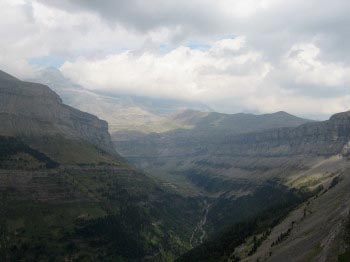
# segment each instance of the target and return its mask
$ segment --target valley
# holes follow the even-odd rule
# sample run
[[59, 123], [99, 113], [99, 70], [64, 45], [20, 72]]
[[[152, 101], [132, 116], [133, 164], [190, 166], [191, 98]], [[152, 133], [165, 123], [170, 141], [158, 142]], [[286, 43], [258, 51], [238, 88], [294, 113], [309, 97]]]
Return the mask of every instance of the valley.
[[185, 0], [171, 1], [149, 0], [0, 0], [0, 262], [350, 262], [350, 30], [350, 0], [319, 1], [243, 0]]
[[[208, 113], [185, 112], [186, 118], [196, 124], [190, 129], [181, 129], [162, 133], [131, 137], [115, 143], [120, 153], [132, 163], [156, 177], [173, 184], [178, 188], [186, 188], [194, 194], [211, 198], [211, 206], [204, 224], [206, 241], [183, 256], [179, 261], [246, 261], [286, 261], [288, 257], [294, 262], [294, 251], [299, 255], [297, 261], [336, 261], [342, 249], [332, 250], [329, 246], [340, 245], [342, 237], [332, 232], [337, 232], [345, 226], [337, 220], [328, 223], [323, 220], [319, 223], [337, 224], [336, 228], [325, 230], [323, 238], [330, 238], [326, 244], [321, 236], [317, 237], [312, 233], [308, 233], [315, 239], [310, 242], [301, 232], [297, 237], [296, 243], [306, 240], [308, 248], [298, 251], [287, 239], [294, 234], [293, 227], [309, 227], [310, 232], [317, 231], [316, 226], [311, 229], [309, 224], [304, 224], [304, 216], [305, 202], [314, 207], [313, 196], [331, 200], [332, 185], [341, 180], [345, 189], [349, 163], [347, 158], [350, 124], [350, 112], [338, 113], [325, 122], [314, 122], [300, 119], [296, 126], [274, 127], [267, 130], [254, 123], [255, 130], [244, 131], [235, 130], [235, 126], [223, 127], [230, 120], [224, 120], [221, 125], [219, 118], [215, 118], [215, 126], [212, 130], [208, 121], [201, 128], [201, 118], [206, 118]], [[252, 231], [237, 233], [233, 226], [262, 215], [263, 227], [250, 225]], [[346, 221], [349, 207], [346, 194], [340, 192], [338, 197], [344, 197], [344, 203], [335, 214], [327, 211], [341, 221]], [[266, 123], [266, 117], [282, 117], [282, 123], [287, 125], [289, 116], [283, 113], [269, 116], [257, 116], [255, 121]], [[311, 213], [315, 216], [329, 217], [322, 215], [323, 209], [330, 211], [318, 203]], [[268, 210], [277, 217], [280, 211], [281, 217], [276, 221], [270, 221], [269, 215], [264, 215]], [[243, 234], [248, 243], [235, 242], [239, 236], [235, 234]], [[245, 122], [239, 119], [237, 124], [241, 129]], [[324, 253], [310, 254], [310, 248]], [[249, 207], [249, 211], [241, 207]], [[226, 234], [232, 230], [231, 236]]]
[[[350, 112], [336, 114], [326, 121], [318, 122], [296, 117], [284, 112], [263, 115], [241, 114], [224, 114], [190, 109], [182, 110], [174, 109], [171, 114], [163, 115], [168, 121], [177, 124], [171, 130], [147, 123], [154, 131], [140, 132], [138, 128], [118, 129], [110, 135], [107, 122], [64, 104], [60, 97], [45, 85], [22, 81], [1, 71], [0, 78], [0, 115], [2, 122], [0, 129], [0, 188], [2, 218], [0, 222], [2, 238], [1, 253], [5, 261], [29, 259], [33, 261], [270, 261], [292, 261], [297, 256], [297, 261], [337, 261], [338, 256], [348, 257], [348, 248], [344, 230], [350, 209], [347, 192], [350, 166], [348, 142], [350, 138]], [[74, 90], [82, 87], [65, 82], [59, 87], [59, 77], [55, 86], [63, 92], [65, 83], [72, 85]]]
[[204, 201], [204, 205], [203, 216], [199, 222], [198, 223], [192, 234], [190, 240], [190, 244], [192, 248], [194, 245], [195, 235], [198, 234], [200, 236], [198, 240], [199, 244], [202, 244], [204, 240], [206, 233], [206, 232], [203, 227], [205, 226], [207, 222], [207, 218], [210, 206], [210, 205], [205, 199]]
[[[164, 187], [131, 166], [113, 149], [106, 122], [63, 104], [59, 97], [46, 86], [21, 81], [2, 72], [0, 76], [0, 106], [2, 121], [0, 132], [1, 155], [0, 160], [1, 225], [1, 253], [6, 261], [60, 261], [68, 260], [81, 261], [116, 261], [137, 261], [149, 257], [164, 260], [178, 255], [190, 249], [189, 238], [201, 215], [202, 205], [198, 199], [181, 196], [168, 187]], [[46, 99], [40, 99], [41, 94]]]

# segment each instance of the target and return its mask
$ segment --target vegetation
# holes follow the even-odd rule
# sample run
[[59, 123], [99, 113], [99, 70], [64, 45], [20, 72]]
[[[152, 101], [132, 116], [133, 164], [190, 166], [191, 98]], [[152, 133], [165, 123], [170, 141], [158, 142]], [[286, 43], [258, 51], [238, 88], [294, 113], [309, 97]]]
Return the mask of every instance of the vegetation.
[[333, 178], [329, 187], [329, 189], [331, 189], [335, 187], [340, 181], [341, 180], [339, 176], [337, 176]]
[[[35, 166], [33, 162], [36, 162], [36, 167], [41, 166], [47, 168], [54, 168], [58, 167], [58, 163], [54, 161], [50, 158], [44, 154], [30, 147], [17, 138], [11, 137], [6, 137], [0, 136], [0, 168], [15, 168], [22, 164], [22, 169], [24, 167], [29, 168]], [[27, 164], [25, 167], [23, 165]]]
[[[179, 258], [177, 262], [194, 261], [227, 261], [229, 258], [233, 261], [237, 261], [240, 259], [234, 255], [235, 248], [244, 243], [249, 236], [262, 234], [262, 238], [255, 238], [250, 255], [254, 253], [262, 242], [268, 235], [270, 229], [276, 225], [294, 208], [311, 195], [304, 194], [294, 191], [279, 191], [279, 189], [271, 192], [271, 197], [270, 201], [272, 201], [270, 205], [265, 205], [266, 209], [263, 209], [264, 205], [260, 200], [266, 193], [265, 200], [268, 193], [267, 189], [271, 189], [271, 185], [267, 185], [266, 188], [262, 188], [251, 197], [245, 197], [233, 204], [232, 209], [232, 213], [239, 212], [246, 212], [246, 217], [240, 216], [241, 221], [233, 222], [232, 226], [222, 229], [221, 233], [217, 234], [201, 245], [195, 248]], [[277, 196], [278, 201], [271, 200]], [[244, 210], [252, 208], [252, 211], [246, 211]], [[232, 217], [231, 221], [235, 221]], [[274, 193], [278, 194], [275, 197]]]
[[115, 153], [115, 155], [106, 152], [97, 147], [82, 140], [75, 140], [67, 138], [61, 135], [57, 135], [53, 136], [27, 137], [23, 138], [23, 140], [25, 143], [49, 156], [56, 161], [62, 164], [71, 165], [97, 165], [101, 163], [106, 164], [122, 165], [125, 164], [125, 161]]
[[344, 240], [346, 247], [346, 251], [338, 256], [338, 261], [341, 262], [345, 262], [350, 261], [350, 214], [349, 214], [345, 225], [344, 236]]
[[0, 172], [1, 191], [6, 197], [1, 198], [0, 231], [0, 254], [4, 261], [136, 261], [147, 258], [153, 261], [162, 261], [171, 260], [190, 249], [189, 240], [192, 231], [200, 217], [201, 201], [191, 198], [185, 198], [159, 187], [156, 183], [142, 174], [125, 165], [92, 164], [78, 165], [51, 170], [42, 168], [40, 172], [33, 172], [25, 168], [19, 172], [11, 173], [12, 179], [7, 179], [10, 173]]
[[220, 231], [233, 224], [245, 220], [249, 219], [266, 210], [271, 208], [289, 206], [294, 203], [298, 203], [308, 195], [307, 193], [302, 193], [298, 191], [289, 189], [289, 188], [280, 184], [276, 181], [267, 181], [255, 189], [251, 194], [242, 196], [236, 199], [232, 199], [227, 197], [220, 198], [212, 207], [208, 216], [208, 227], [216, 228]]
[[263, 233], [261, 237], [254, 236], [253, 241], [253, 246], [251, 250], [249, 251], [248, 255], [250, 256], [254, 254], [262, 243], [264, 242], [262, 241], [265, 241], [271, 232], [271, 231], [269, 228], [267, 231]]

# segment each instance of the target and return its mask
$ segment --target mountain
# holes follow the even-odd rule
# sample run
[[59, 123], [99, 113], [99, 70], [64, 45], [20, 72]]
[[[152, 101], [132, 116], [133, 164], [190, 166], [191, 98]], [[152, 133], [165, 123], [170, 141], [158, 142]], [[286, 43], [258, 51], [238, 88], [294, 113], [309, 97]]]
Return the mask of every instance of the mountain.
[[[229, 119], [225, 125], [220, 121], [228, 116], [210, 118], [211, 113], [187, 111], [175, 117], [189, 128], [157, 134], [124, 136], [124, 140], [115, 140], [116, 147], [129, 161], [146, 170], [151, 174], [172, 184], [179, 190], [189, 191], [193, 194], [206, 197], [208, 205], [199, 234], [204, 233], [204, 237], [195, 248], [177, 259], [180, 261], [337, 261], [338, 257], [349, 257], [349, 245], [348, 236], [350, 232], [347, 222], [350, 208], [347, 190], [349, 183], [350, 166], [349, 155], [350, 127], [350, 111], [336, 114], [326, 121], [316, 122], [300, 119], [295, 123], [295, 118], [283, 112], [262, 116], [263, 121], [258, 122], [260, 116], [250, 116], [239, 124], [244, 114], [231, 116], [237, 123], [231, 125]], [[273, 122], [277, 123], [272, 129], [267, 126]], [[284, 121], [292, 126], [283, 126]]]
[[95, 116], [80, 111], [64, 104], [57, 94], [44, 85], [20, 80], [0, 71], [0, 114], [1, 118], [0, 139], [0, 251], [1, 261], [169, 261], [191, 248], [190, 238], [203, 209], [202, 200], [179, 195], [169, 186], [157, 182], [129, 165], [113, 148], [106, 123]]
[[108, 122], [111, 133], [122, 130], [149, 132], [153, 131], [157, 132], [171, 130], [180, 126], [168, 119], [168, 116], [188, 108], [207, 111], [211, 109], [203, 104], [181, 100], [158, 98], [154, 98], [113, 93], [110, 91], [104, 91], [88, 90], [66, 78], [57, 68], [47, 68], [38, 72], [36, 77], [32, 81], [48, 85], [56, 92], [60, 95], [65, 103], [86, 112], [94, 114]]
[[107, 122], [101, 120], [94, 116], [75, 109], [64, 104], [58, 95], [51, 90], [46, 86], [34, 83], [21, 81], [13, 77], [10, 79], [6, 73], [1, 72], [0, 77], [0, 110], [1, 114], [0, 117], [2, 124], [0, 128], [0, 134], [4, 135], [8, 135], [32, 137], [55, 136], [64, 136], [69, 139], [82, 140], [86, 141], [107, 151], [112, 152], [111, 142]]
[[[296, 117], [284, 112], [262, 115], [238, 114], [234, 115], [188, 110], [170, 114], [171, 108], [148, 106], [171, 122], [172, 129], [162, 133], [149, 133], [134, 129], [130, 131], [120, 130], [109, 137], [107, 122], [63, 104], [59, 96], [45, 85], [22, 81], [0, 71], [0, 113], [2, 124], [0, 131], [0, 257], [5, 261], [348, 261], [350, 256], [349, 188], [350, 182], [350, 112], [338, 113], [326, 121], [316, 122]], [[138, 167], [145, 168], [146, 174], [134, 168], [114, 150], [112, 143], [118, 151]], [[62, 82], [60, 89], [74, 90], [74, 94], [83, 88]], [[60, 86], [61, 81], [58, 77], [55, 85]], [[113, 95], [95, 93], [100, 97]], [[68, 97], [75, 98], [69, 90]]]
[[[215, 177], [226, 182], [242, 178], [244, 172], [244, 178], [252, 183], [257, 180], [267, 180], [272, 179], [290, 188], [299, 189], [299, 192], [313, 191], [314, 197], [303, 196], [304, 200], [291, 203], [285, 202], [281, 207], [269, 207], [245, 220], [237, 221], [234, 203], [229, 203], [230, 197], [225, 196], [218, 202], [227, 203], [224, 207], [214, 203], [208, 215], [208, 223], [223, 223], [227, 225], [226, 229], [198, 247], [181, 257], [178, 261], [330, 261], [349, 261], [349, 243], [348, 238], [350, 231], [348, 222], [350, 206], [348, 190], [350, 175], [349, 147], [350, 135], [350, 112], [337, 113], [325, 122], [308, 123], [292, 128], [281, 128], [244, 134], [237, 134], [222, 138], [221, 142], [207, 153], [205, 159], [221, 163], [224, 175]], [[213, 172], [218, 173], [218, 168], [209, 170], [197, 167], [195, 181], [203, 186], [203, 181], [213, 179]], [[222, 214], [229, 210], [231, 214], [223, 219]], [[231, 187], [231, 192], [236, 190]], [[272, 197], [270, 201], [276, 200]]]
[[[211, 168], [216, 176], [226, 171], [230, 172], [227, 176], [231, 176], [241, 171], [243, 177], [249, 174], [249, 170], [241, 170], [230, 162], [224, 162], [217, 157], [223, 149], [231, 144], [224, 144], [228, 138], [252, 132], [260, 132], [283, 127], [295, 127], [312, 121], [293, 116], [284, 112], [279, 112], [271, 114], [260, 115], [244, 114], [224, 114], [208, 112], [203, 112], [187, 110], [173, 117], [173, 120], [187, 127], [157, 134], [155, 133], [147, 135], [133, 132], [115, 132], [112, 138], [119, 152], [135, 165], [148, 171], [154, 175], [172, 182], [178, 182], [179, 179], [182, 184], [191, 187], [195, 181], [198, 172], [193, 172], [193, 169], [204, 169], [209, 172]], [[186, 175], [190, 169], [191, 173], [190, 178]], [[222, 191], [221, 187], [216, 191]], [[253, 162], [253, 166], [258, 164]], [[243, 161], [240, 165], [244, 165]]]
[[232, 114], [226, 114], [214, 112], [204, 112], [192, 110], [186, 110], [172, 117], [173, 121], [179, 122], [194, 129], [197, 132], [225, 132], [228, 134], [234, 134], [247, 133], [262, 130], [283, 127], [294, 127], [311, 121], [304, 119], [292, 115], [282, 111], [270, 114], [257, 115], [244, 113]]

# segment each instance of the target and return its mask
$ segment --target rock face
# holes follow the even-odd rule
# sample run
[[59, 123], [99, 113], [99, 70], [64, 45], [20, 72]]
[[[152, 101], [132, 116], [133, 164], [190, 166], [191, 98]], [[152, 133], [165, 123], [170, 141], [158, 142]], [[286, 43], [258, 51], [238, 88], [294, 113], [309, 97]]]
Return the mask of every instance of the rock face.
[[[138, 137], [134, 140], [117, 143], [122, 153], [127, 157], [143, 157], [136, 154], [148, 154], [146, 158], [155, 157], [168, 157], [185, 155], [194, 157], [205, 156], [245, 157], [243, 156], [259, 157], [263, 156], [265, 157], [299, 155], [322, 155], [326, 156], [340, 154], [350, 139], [350, 111], [333, 115], [328, 121], [307, 123], [296, 127], [285, 127], [268, 129], [252, 132], [235, 131], [230, 132], [228, 127], [224, 132], [215, 133], [215, 131], [203, 134], [204, 127], [185, 131], [168, 132], [163, 134]], [[146, 148], [152, 149], [152, 151], [145, 152]]]
[[220, 153], [218, 148], [215, 153], [233, 155], [268, 156], [308, 155], [319, 155], [328, 156], [341, 153], [348, 143], [350, 136], [350, 111], [347, 112], [339, 113], [332, 116], [328, 121], [305, 124], [295, 128], [281, 128], [260, 132], [241, 135], [230, 136], [222, 140], [220, 147]]
[[101, 120], [91, 114], [85, 113], [63, 104], [61, 98], [47, 86], [35, 83], [21, 81], [1, 71], [0, 72], [0, 134], [5, 135], [34, 136], [44, 136], [61, 135], [70, 139], [84, 140], [95, 145], [104, 150], [110, 152], [114, 151], [112, 148], [107, 122]]
[[[236, 142], [245, 145], [247, 141], [251, 141], [250, 133], [265, 133], [270, 134], [270, 130], [277, 128], [288, 127], [296, 127], [311, 121], [299, 118], [283, 112], [279, 112], [272, 114], [259, 115], [247, 114], [233, 114], [233, 115], [209, 112], [202, 112], [191, 110], [186, 110], [173, 118], [174, 120], [180, 122], [189, 128], [175, 130], [163, 133], [146, 135], [142, 134], [136, 135], [130, 133], [129, 137], [126, 135], [121, 139], [114, 140], [119, 151], [126, 157], [139, 157], [143, 155], [150, 157], [167, 157], [196, 156], [216, 152], [220, 153], [222, 149], [226, 148], [225, 154], [227, 154], [227, 148], [232, 143]], [[265, 142], [265, 137], [261, 139]]]

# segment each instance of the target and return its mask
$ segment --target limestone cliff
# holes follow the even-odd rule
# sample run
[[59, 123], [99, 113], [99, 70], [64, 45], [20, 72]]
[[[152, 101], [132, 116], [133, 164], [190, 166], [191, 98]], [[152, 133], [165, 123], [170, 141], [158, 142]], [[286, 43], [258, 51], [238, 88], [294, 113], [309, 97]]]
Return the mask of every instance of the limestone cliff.
[[[223, 139], [220, 148], [220, 154], [240, 155], [238, 156], [247, 155], [281, 156], [288, 155], [322, 155], [327, 156], [341, 153], [348, 142], [350, 137], [350, 111], [339, 113], [332, 116], [328, 121], [313, 123], [308, 123], [295, 128], [282, 128], [248, 134], [231, 136]], [[215, 152], [219, 153], [218, 148]]]
[[108, 152], [115, 152], [112, 148], [107, 122], [99, 119], [95, 116], [78, 110], [63, 104], [61, 98], [47, 86], [40, 84], [22, 81], [5, 73], [0, 70], [0, 134], [5, 135], [34, 136], [44, 136], [61, 135], [69, 139], [82, 140], [86, 141]]

